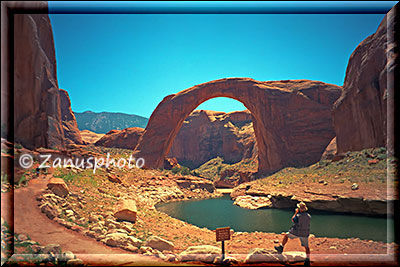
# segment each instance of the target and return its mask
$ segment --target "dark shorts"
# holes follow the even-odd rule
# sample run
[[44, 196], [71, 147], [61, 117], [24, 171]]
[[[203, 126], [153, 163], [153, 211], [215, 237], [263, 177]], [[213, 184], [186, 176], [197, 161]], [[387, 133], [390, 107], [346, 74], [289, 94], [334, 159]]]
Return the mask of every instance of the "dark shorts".
[[291, 233], [287, 232], [287, 234], [290, 239], [299, 238], [301, 242], [301, 246], [305, 247], [309, 247], [308, 236], [307, 237], [303, 237], [297, 236]]

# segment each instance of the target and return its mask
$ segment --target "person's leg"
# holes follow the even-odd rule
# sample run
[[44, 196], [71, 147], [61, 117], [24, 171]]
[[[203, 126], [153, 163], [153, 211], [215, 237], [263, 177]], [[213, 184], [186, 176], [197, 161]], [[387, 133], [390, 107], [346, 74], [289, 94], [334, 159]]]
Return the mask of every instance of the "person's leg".
[[288, 234], [286, 233], [285, 232], [284, 237], [282, 241], [281, 246], [283, 246], [283, 248], [286, 244], [288, 240]]
[[285, 245], [286, 245], [287, 242], [289, 237], [288, 234], [289, 233], [285, 233], [281, 244], [278, 246], [273, 247], [275, 248], [275, 249], [278, 253], [282, 253]]
[[305, 253], [306, 251], [307, 258], [310, 258], [310, 249], [307, 245], [305, 248]]

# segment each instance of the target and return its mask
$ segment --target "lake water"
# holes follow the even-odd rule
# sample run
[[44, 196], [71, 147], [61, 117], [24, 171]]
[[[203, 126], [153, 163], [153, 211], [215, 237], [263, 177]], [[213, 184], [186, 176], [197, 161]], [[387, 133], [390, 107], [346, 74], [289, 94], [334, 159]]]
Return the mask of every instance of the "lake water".
[[[252, 210], [241, 208], [235, 205], [228, 194], [222, 197], [213, 199], [173, 202], [160, 204], [156, 206], [157, 210], [164, 212], [173, 217], [182, 220], [199, 227], [204, 227], [213, 230], [219, 227], [224, 227], [228, 226], [238, 232], [272, 232], [277, 233], [286, 232], [292, 225], [291, 218], [295, 209], [264, 209]], [[311, 233], [318, 237], [358, 238], [368, 240], [382, 241], [387, 242], [387, 225], [393, 230], [393, 219], [357, 215], [341, 214], [329, 212], [317, 211], [308, 211], [312, 217], [311, 222]], [[393, 241], [391, 234], [388, 239], [389, 243]]]

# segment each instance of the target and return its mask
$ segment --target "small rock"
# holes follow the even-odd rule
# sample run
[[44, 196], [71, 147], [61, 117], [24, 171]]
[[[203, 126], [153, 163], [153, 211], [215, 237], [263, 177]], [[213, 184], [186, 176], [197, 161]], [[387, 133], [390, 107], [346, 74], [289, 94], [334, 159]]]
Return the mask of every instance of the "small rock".
[[176, 256], [173, 254], [166, 254], [165, 257], [166, 257], [165, 260], [169, 262], [173, 262], [176, 261]]
[[56, 254], [61, 254], [62, 251], [60, 245], [58, 244], [49, 244], [45, 246], [42, 251], [43, 254], [47, 254], [51, 253]]
[[374, 165], [380, 162], [379, 161], [378, 159], [370, 159], [372, 160], [368, 160], [368, 164], [370, 165]]
[[74, 212], [71, 210], [65, 210], [65, 213], [67, 217], [69, 217], [74, 216]]
[[19, 234], [18, 236], [18, 240], [21, 241], [23, 241], [28, 240], [28, 236], [25, 234]]
[[56, 210], [48, 203], [47, 202], [45, 203], [40, 207], [42, 213], [43, 212], [48, 218], [53, 219], [58, 216], [58, 214]]
[[353, 183], [353, 185], [351, 187], [352, 190], [358, 190], [359, 189], [359, 185], [357, 183]]
[[36, 245], [32, 245], [31, 247], [33, 254], [40, 254], [42, 249], [45, 247], [38, 245], [34, 244]]
[[92, 223], [99, 221], [98, 220], [98, 216], [91, 214], [89, 217], [89, 222]]
[[338, 248], [335, 246], [330, 246], [329, 249], [336, 250]]
[[68, 261], [76, 258], [76, 256], [70, 251], [64, 251], [66, 252], [62, 253], [62, 256], [61, 254], [60, 260], [64, 262], [68, 262]]
[[236, 258], [229, 256], [225, 258], [222, 262], [223, 265], [231, 265], [235, 264], [235, 265], [239, 263], [239, 262]]

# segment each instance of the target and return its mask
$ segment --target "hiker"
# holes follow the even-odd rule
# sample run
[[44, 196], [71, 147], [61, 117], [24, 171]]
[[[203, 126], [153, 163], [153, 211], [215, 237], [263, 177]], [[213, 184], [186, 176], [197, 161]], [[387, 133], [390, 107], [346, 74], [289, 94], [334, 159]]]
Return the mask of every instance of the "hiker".
[[276, 251], [281, 254], [289, 238], [291, 239], [295, 238], [299, 238], [301, 242], [301, 246], [305, 247], [305, 251], [307, 256], [306, 263], [309, 263], [310, 251], [309, 245], [308, 238], [310, 231], [310, 223], [311, 215], [307, 212], [308, 208], [304, 202], [297, 203], [296, 211], [292, 217], [293, 225], [289, 231], [285, 234], [282, 242], [279, 246], [275, 246]]

